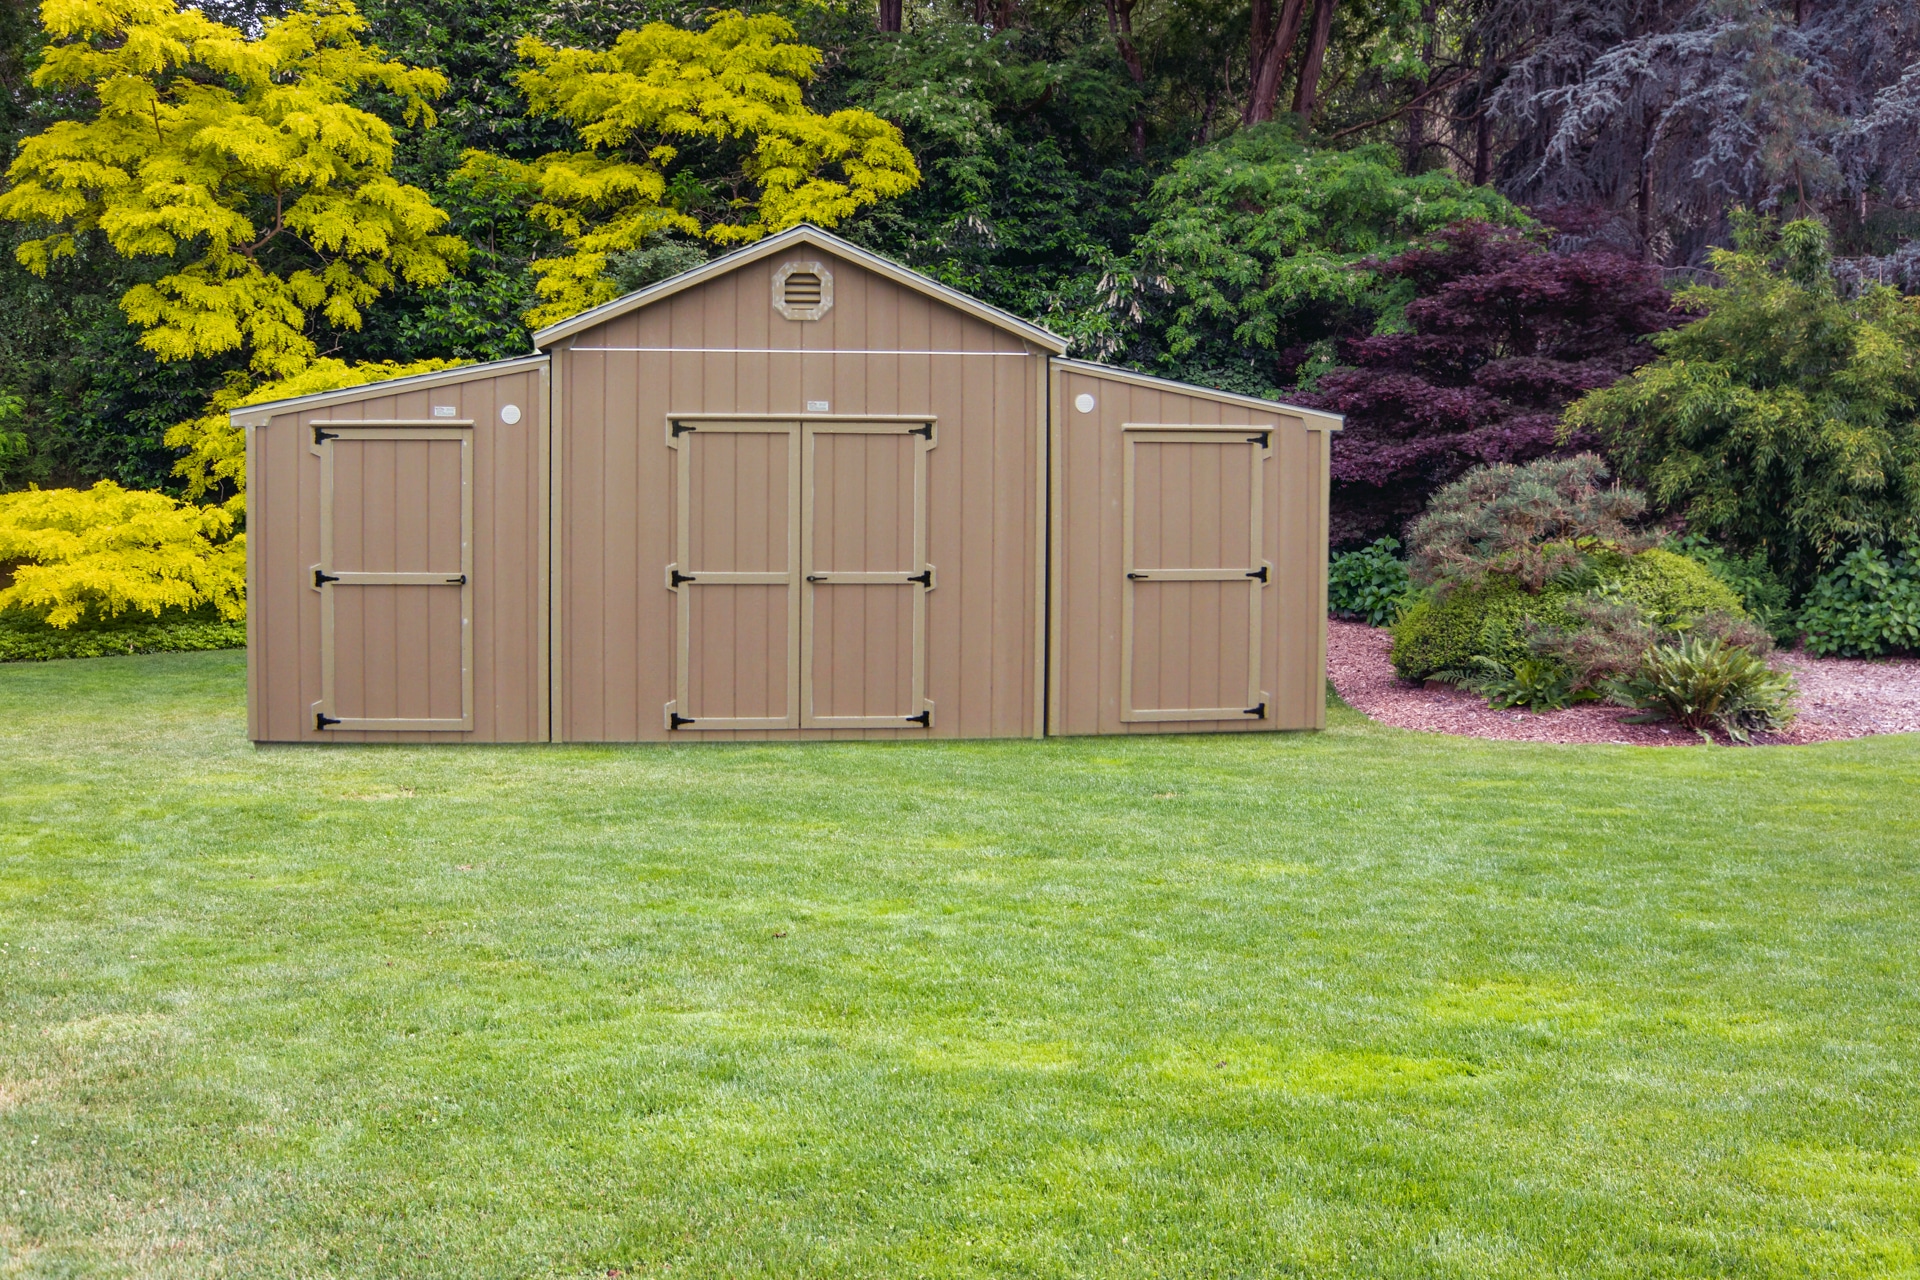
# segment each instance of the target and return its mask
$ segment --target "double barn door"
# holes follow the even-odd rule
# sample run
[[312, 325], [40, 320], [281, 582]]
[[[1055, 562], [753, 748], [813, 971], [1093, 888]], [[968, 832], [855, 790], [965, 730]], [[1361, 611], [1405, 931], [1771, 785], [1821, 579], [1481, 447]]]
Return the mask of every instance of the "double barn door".
[[927, 460], [935, 436], [931, 421], [787, 421], [682, 419], [669, 427], [676, 458], [675, 560], [667, 568], [667, 586], [676, 594], [675, 696], [665, 709], [667, 727], [678, 730], [752, 730], [810, 728], [932, 728], [933, 704], [925, 697], [926, 596], [936, 583], [926, 556]]

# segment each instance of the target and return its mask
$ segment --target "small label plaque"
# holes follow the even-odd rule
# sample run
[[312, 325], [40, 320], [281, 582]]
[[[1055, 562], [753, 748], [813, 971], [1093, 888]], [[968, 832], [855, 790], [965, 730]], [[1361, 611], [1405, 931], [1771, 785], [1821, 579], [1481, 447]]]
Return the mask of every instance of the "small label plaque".
[[810, 413], [827, 413], [831, 411], [830, 402], [822, 400], [808, 400], [806, 404], [806, 411]]
[[433, 405], [432, 410], [432, 416], [439, 418], [448, 418], [455, 417], [457, 413], [457, 406], [447, 405]]

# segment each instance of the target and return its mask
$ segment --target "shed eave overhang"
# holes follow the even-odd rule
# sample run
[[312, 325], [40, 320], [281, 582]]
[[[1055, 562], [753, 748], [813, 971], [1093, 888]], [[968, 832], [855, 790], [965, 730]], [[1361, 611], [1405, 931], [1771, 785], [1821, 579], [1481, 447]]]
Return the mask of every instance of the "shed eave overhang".
[[549, 363], [549, 357], [542, 351], [531, 355], [502, 360], [462, 365], [439, 371], [361, 384], [353, 387], [237, 407], [228, 413], [234, 426], [264, 426], [272, 417], [289, 412], [329, 406], [374, 396], [419, 390], [542, 367]]
[[1185, 383], [1090, 361], [1057, 357], [1053, 363], [1059, 368], [1128, 383], [1271, 412], [1282, 412], [1302, 418], [1309, 430], [1340, 431], [1344, 426], [1344, 416], [1277, 401]]
[[876, 274], [942, 302], [1015, 335], [1058, 357], [1067, 350], [1068, 342], [1052, 332], [855, 245], [810, 224], [801, 224], [725, 255], [692, 270], [618, 298], [537, 331], [533, 336], [534, 346], [543, 350], [580, 332], [703, 283], [761, 259], [784, 252], [798, 245], [808, 245], [854, 262]]

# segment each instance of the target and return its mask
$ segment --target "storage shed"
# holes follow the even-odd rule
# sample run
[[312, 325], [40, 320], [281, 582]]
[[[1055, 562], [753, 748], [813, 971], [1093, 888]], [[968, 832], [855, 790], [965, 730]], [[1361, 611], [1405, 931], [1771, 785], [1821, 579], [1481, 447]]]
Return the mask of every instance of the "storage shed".
[[236, 411], [249, 430], [250, 732], [256, 740], [628, 741], [753, 738], [952, 737], [1314, 727], [1322, 721], [1328, 416], [1065, 359], [1059, 337], [811, 227], [799, 227], [538, 332], [535, 356]]

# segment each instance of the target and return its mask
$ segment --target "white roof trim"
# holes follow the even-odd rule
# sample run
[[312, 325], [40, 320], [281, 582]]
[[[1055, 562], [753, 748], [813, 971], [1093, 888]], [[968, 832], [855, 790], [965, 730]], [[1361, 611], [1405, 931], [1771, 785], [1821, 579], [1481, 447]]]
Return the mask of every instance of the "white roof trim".
[[385, 395], [467, 381], [477, 377], [491, 377], [546, 365], [550, 359], [543, 351], [529, 356], [463, 365], [449, 369], [368, 383], [332, 391], [242, 406], [231, 410], [229, 416], [234, 425], [265, 426], [268, 419], [281, 413], [349, 402], [372, 395]]
[[1051, 362], [1057, 367], [1085, 374], [1271, 412], [1283, 412], [1302, 417], [1310, 430], [1342, 430], [1344, 425], [1344, 416], [1272, 400], [1198, 386], [1089, 361], [1057, 357]]
[[756, 261], [804, 243], [846, 259], [906, 287], [938, 299], [981, 320], [1011, 332], [1056, 355], [1064, 354], [1069, 342], [1046, 329], [969, 296], [809, 224], [800, 224], [674, 277], [596, 307], [537, 331], [533, 336], [534, 346], [543, 349], [576, 333]]

